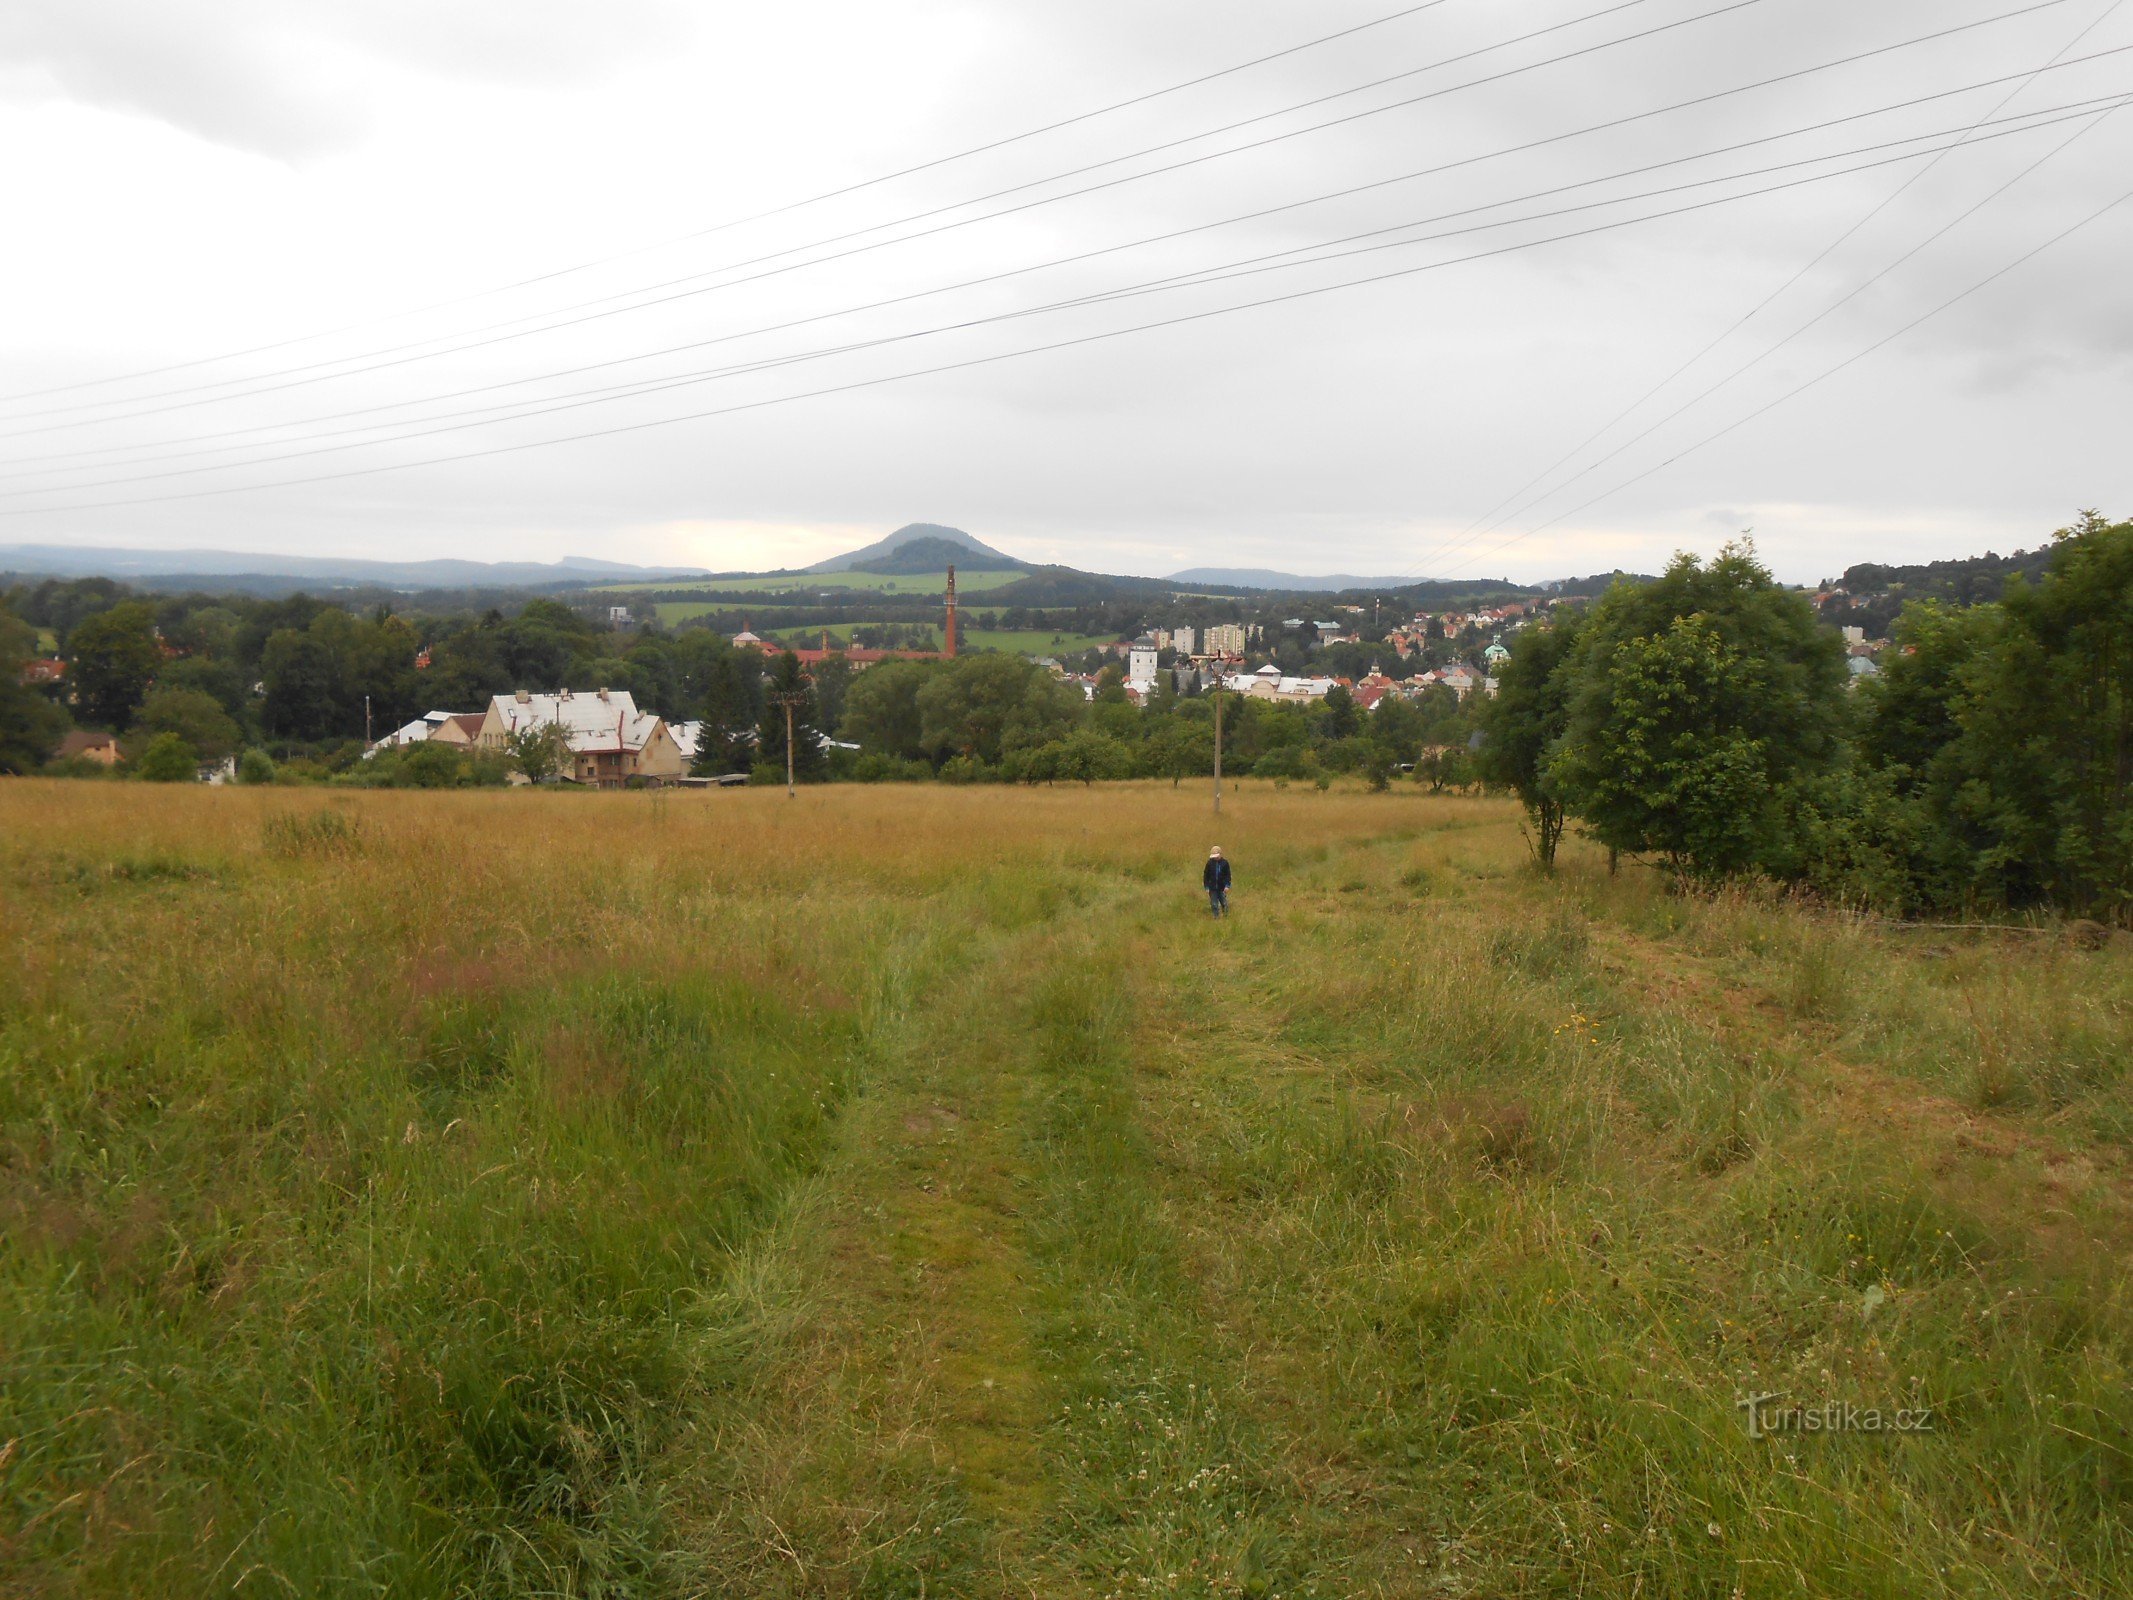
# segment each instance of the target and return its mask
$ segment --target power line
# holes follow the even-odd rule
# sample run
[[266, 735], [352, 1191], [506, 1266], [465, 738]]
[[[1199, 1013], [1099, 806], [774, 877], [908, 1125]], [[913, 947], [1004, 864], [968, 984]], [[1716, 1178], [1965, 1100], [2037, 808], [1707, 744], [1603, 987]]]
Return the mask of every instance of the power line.
[[1694, 396], [1663, 417], [1521, 509], [1521, 514], [1592, 474], [1796, 340], [2017, 185], [2099, 125], [2119, 108], [2116, 104], [2089, 115], [2091, 119], [2061, 142], [1867, 279], [1744, 364]]
[[[1109, 304], [1148, 294], [1209, 285], [1278, 270], [1316, 266], [1362, 254], [1402, 248], [1599, 209], [1630, 204], [1709, 186], [1735, 183], [1959, 134], [1958, 142], [1932, 150], [1917, 151], [1803, 181], [1822, 181], [1896, 162], [1940, 156], [1972, 139], [1984, 123], [1911, 136], [1409, 239], [1382, 241], [1384, 235], [1610, 183], [1819, 130], [1844, 119], [1466, 208], [1104, 291], [948, 324], [716, 368], [416, 420], [422, 425], [388, 438], [371, 439], [272, 454], [244, 461], [96, 479], [91, 482], [6, 491], [9, 495], [54, 494], [174, 477], [229, 471], [351, 449], [365, 449], [464, 429], [493, 426], [593, 404], [602, 404], [1053, 312]], [[2005, 120], [2014, 125], [1987, 137], [1997, 140], [2095, 114], [2099, 106], [2115, 110], [2133, 97], [2133, 91], [2024, 114]], [[344, 430], [330, 430], [317, 438], [366, 432], [395, 424], [367, 424]], [[228, 448], [173, 453], [163, 460], [225, 452]], [[101, 467], [42, 469], [50, 471], [103, 472]], [[1340, 251], [1337, 247], [1374, 239], [1382, 242]], [[484, 416], [483, 412], [510, 411], [512, 415]], [[34, 476], [39, 472], [8, 474], [9, 477]], [[150, 461], [114, 464], [133, 467]]]
[[[1269, 216], [1403, 182], [1474, 164], [1508, 154], [1529, 150], [1540, 146], [1557, 143], [1592, 132], [1615, 128], [1631, 122], [1647, 119], [1688, 105], [1708, 103], [1710, 100], [1745, 91], [1734, 89], [1700, 97], [1695, 100], [1611, 120], [1568, 133], [1562, 134], [1474, 157], [1470, 157], [1367, 184], [1333, 192], [1212, 222], [1087, 251], [1032, 264], [951, 284], [913, 292], [855, 306], [845, 307], [783, 322], [661, 348], [650, 351], [583, 364], [577, 367], [479, 385], [462, 390], [410, 400], [389, 402], [290, 422], [276, 422], [229, 430], [174, 442], [201, 446], [214, 439], [235, 437], [242, 435], [281, 431], [291, 428], [308, 427], [316, 423], [342, 420], [352, 416], [374, 415], [379, 412], [405, 409], [409, 406], [459, 398], [556, 378], [573, 376], [585, 372], [642, 361], [765, 334], [784, 331], [813, 323], [885, 308], [964, 289], [995, 283], [1037, 271], [1083, 262], [1099, 257], [1152, 244], [1167, 242], [1194, 234], [1210, 231], [1244, 222], [1259, 220]], [[1984, 87], [1991, 87], [2018, 77], [2025, 83], [2034, 81], [2043, 68], [2032, 71], [1965, 85], [1839, 117], [1832, 118], [1776, 134], [1769, 135], [1663, 162], [1659, 162], [1598, 178], [1585, 180], [1581, 183], [1566, 185], [1517, 197], [1511, 200], [1499, 201], [1397, 225], [1401, 229], [1420, 226], [1477, 211], [1538, 198], [1576, 188], [1604, 183], [1687, 162], [1706, 159], [1760, 145], [1803, 136], [1847, 123], [1888, 114], [1971, 92]], [[138, 445], [123, 446], [105, 446], [94, 449], [35, 457], [20, 458], [0, 465], [19, 466], [26, 463], [61, 461], [92, 455], [105, 455], [150, 448]], [[206, 449], [168, 451], [160, 455], [142, 457], [131, 463], [109, 463], [108, 465], [138, 465], [164, 460], [185, 459], [198, 454], [225, 453], [230, 450], [248, 448], [242, 445], [220, 446], [208, 445]], [[85, 466], [78, 469], [30, 465], [21, 471], [0, 473], [0, 479], [41, 475], [48, 472], [74, 470], [102, 470]], [[2133, 50], [2133, 44], [2095, 53], [2072, 62], [2058, 63], [2065, 66], [2081, 65]], [[507, 409], [522, 402], [507, 402], [498, 406], [476, 407], [462, 413], [445, 413], [438, 417], [409, 420], [435, 421], [456, 415], [471, 415], [483, 411]], [[329, 437], [336, 433], [349, 432], [361, 432], [394, 425], [382, 422], [341, 430], [331, 430], [323, 436]], [[1920, 139], [1945, 136], [1941, 131], [1931, 134], [1914, 135], [1907, 139], [1890, 142], [1895, 143], [1915, 142]], [[638, 385], [633, 383], [602, 391], [589, 391], [593, 393], [619, 393], [636, 389]], [[1372, 236], [1367, 233], [1324, 242], [1328, 244], [1346, 243], [1354, 239]], [[1325, 245], [1299, 247], [1291, 251], [1278, 252], [1275, 254], [1296, 254], [1303, 250], [1325, 247]], [[1077, 297], [1072, 301], [1059, 304], [1080, 303], [1098, 296]], [[1972, 129], [1985, 125], [1981, 120], [1968, 125]], [[2065, 110], [2071, 108], [2059, 107], [2047, 110]], [[1870, 146], [1866, 149], [1882, 148], [1885, 146]], [[2039, 112], [2028, 114], [2032, 116], [2046, 114]], [[664, 380], [642, 380], [648, 382], [662, 382]], [[1207, 271], [1218, 271], [1223, 269], [1214, 268]], [[1233, 266], [1247, 263], [1230, 263]], [[1820, 159], [1836, 159], [1835, 156]], [[1163, 283], [1171, 280], [1155, 280]], [[1371, 230], [1377, 232], [1394, 230]], [[754, 364], [743, 364], [750, 367]]]
[[[986, 222], [1174, 172], [1420, 104], [1471, 88], [1480, 87], [1705, 21], [1759, 4], [1763, 0], [1736, 0], [1695, 15], [1477, 79], [1297, 129], [1054, 195], [1019, 203], [976, 217], [963, 219], [803, 261], [794, 262], [723, 283], [704, 284], [701, 280], [764, 265], [807, 250], [823, 249], [893, 227], [900, 227], [1067, 179], [1285, 115], [1429, 71], [1639, 5], [1650, 0], [1621, 0], [1616, 4], [1565, 22], [1355, 87], [1319, 97], [1218, 128], [1176, 139], [982, 195], [771, 253], [734, 262], [634, 290], [559, 309], [585, 313], [536, 326], [474, 339], [438, 351], [421, 348], [453, 334], [362, 355], [304, 364], [274, 372], [111, 401], [87, 402], [57, 409], [49, 415], [193, 395], [202, 397], [170, 406], [153, 406], [109, 416], [86, 418], [0, 433], [0, 437], [13, 437], [150, 416], [196, 404], [212, 404], [390, 368], [487, 347], [679, 301], [808, 268]], [[2030, 5], [1999, 16], [1943, 30], [1907, 44], [1945, 36], [2061, 4], [2068, 0], [2036, 0]], [[352, 361], [370, 360], [372, 356], [393, 357], [339, 372], [324, 372], [319, 369]], [[515, 326], [530, 319], [518, 318], [469, 331], [483, 333]], [[234, 394], [206, 394], [206, 390], [231, 387], [242, 383], [261, 384]], [[655, 295], [659, 297], [621, 306], [613, 302], [641, 295]], [[293, 380], [285, 383], [259, 383], [273, 377]], [[675, 294], [661, 294], [668, 289], [679, 289]], [[698, 287], [680, 289], [692, 283]]]
[[473, 292], [412, 310], [244, 349], [119, 375], [1, 396], [0, 404], [121, 383], [264, 353], [403, 318], [503, 294], [762, 221], [1006, 147], [1207, 84], [1437, 8], [1448, 0], [1425, 1], [1237, 64], [940, 157], [631, 250], [570, 265], [507, 284]]
[[1844, 371], [1994, 283], [2133, 199], [2131, 188], [2037, 246], [1888, 335], [1738, 419], [1636, 475], [1474, 557], [1463, 565], [1490, 555], [1576, 515], [1671, 466]]
[[[995, 220], [1001, 217], [1079, 197], [1129, 183], [1198, 165], [1208, 161], [1300, 137], [1332, 127], [1374, 116], [1454, 93], [1521, 75], [1527, 72], [1577, 58], [1664, 32], [1696, 22], [1710, 19], [1760, 2], [1760, 0], [1733, 0], [1733, 3], [1655, 28], [1605, 41], [1557, 56], [1548, 58], [1479, 79], [1472, 80], [1408, 99], [1328, 121], [1224, 150], [1209, 153], [1165, 166], [1092, 185], [1063, 194], [1025, 202], [977, 217], [964, 219], [893, 239], [882, 241], [802, 262], [793, 263], [745, 278], [725, 283], [702, 286], [656, 300], [641, 302], [634, 305], [594, 312], [537, 328], [498, 336], [494, 338], [477, 340], [442, 351], [431, 351], [420, 354], [401, 356], [394, 359], [379, 361], [368, 367], [356, 368], [341, 372], [323, 373], [313, 377], [295, 377], [292, 382], [267, 384], [238, 394], [210, 395], [194, 401], [181, 401], [175, 405], [150, 407], [140, 410], [106, 417], [81, 419], [69, 422], [49, 423], [40, 426], [0, 433], [0, 438], [15, 438], [79, 427], [94, 426], [103, 423], [131, 420], [146, 416], [162, 414], [173, 410], [186, 409], [195, 404], [212, 404], [234, 399], [250, 398], [316, 382], [329, 381], [336, 378], [358, 376], [372, 372], [434, 358], [441, 355], [452, 355], [542, 333], [551, 332], [635, 310], [639, 310], [729, 288], [817, 265], [821, 265], [884, 248], [890, 245], [905, 243], [985, 222]], [[1734, 94], [1771, 86], [1888, 54], [1945, 38], [2064, 4], [2067, 0], [2034, 0], [2034, 3], [2009, 11], [1920, 35], [1885, 46], [1879, 47], [1788, 73], [1782, 74], [1731, 90], [1721, 91], [1680, 102], [1676, 105], [1662, 110], [1678, 110], [1705, 103]], [[699, 276], [710, 276], [718, 272], [738, 270], [755, 262], [743, 262], [730, 265]], [[311, 367], [290, 368], [283, 376], [311, 371]], [[819, 245], [833, 244], [855, 235], [846, 235], [836, 239], [817, 241]], [[929, 212], [901, 220], [906, 221], [921, 220], [938, 212]], [[1554, 141], [1542, 140], [1526, 146], [1516, 147], [1520, 149], [1531, 148]], [[944, 207], [939, 210], [953, 210], [964, 204], [982, 203], [981, 201], [959, 202], [957, 206]], [[1592, 13], [1573, 22], [1607, 14], [1605, 11]], [[1400, 76], [1411, 76], [1415, 73], [1432, 68], [1419, 68]], [[169, 392], [172, 396], [195, 392], [181, 390]], [[693, 282], [692, 277], [671, 281], [675, 283]], [[1625, 118], [1613, 125], [1619, 125], [1623, 122], [1638, 120], [1637, 118]], [[1521, 36], [1520, 40], [1506, 41], [1515, 44], [1528, 36]], [[1055, 181], [1055, 179], [1038, 180], [1039, 183]], [[1340, 98], [1339, 94], [1321, 98]], [[1662, 113], [1654, 112], [1639, 115], [1656, 115]], [[1026, 188], [1036, 185], [1023, 185], [1017, 187]], [[814, 248], [817, 246], [804, 246], [796, 248]], [[1015, 191], [1000, 191], [1001, 195]], [[885, 224], [881, 226], [894, 226], [900, 224]], [[988, 200], [997, 196], [981, 197]], [[858, 230], [863, 233], [876, 230]], [[769, 256], [759, 260], [775, 259]], [[1131, 159], [1131, 157], [1122, 157], [1116, 159]], [[662, 288], [671, 285], [654, 286]], [[1622, 9], [1618, 6], [1609, 9]], [[1277, 116], [1284, 113], [1271, 113]], [[379, 352], [386, 355], [392, 352]], [[327, 365], [331, 363], [313, 365]]]
[[[1954, 146], [1913, 172], [1774, 290], [1658, 382], [1571, 449], [1468, 525], [1461, 533], [1430, 552], [1429, 560], [1432, 565], [1519, 513], [1508, 509], [1673, 383], [1768, 308], [1938, 166]], [[1977, 126], [1983, 126], [2046, 72], [2075, 63], [2065, 60], [2070, 52], [2122, 7], [2123, 0], [2113, 0], [2084, 26], [2042, 66], [2018, 76], [2016, 86], [1980, 116]], [[1576, 477], [1548, 492], [1555, 493]]]
[[835, 395], [1082, 346], [1255, 309], [1296, 302], [1341, 290], [1381, 283], [1702, 210], [1844, 174], [1837, 173], [1775, 185], [1769, 189], [1713, 199], [1477, 252], [1467, 256], [1402, 268], [1328, 285], [1322, 285], [1032, 346], [689, 413], [649, 419], [547, 439], [518, 442], [407, 462], [384, 464], [295, 478], [46, 508], [0, 508], [0, 516], [36, 515], [213, 497], [361, 477], [515, 453], [589, 439], [609, 437]]

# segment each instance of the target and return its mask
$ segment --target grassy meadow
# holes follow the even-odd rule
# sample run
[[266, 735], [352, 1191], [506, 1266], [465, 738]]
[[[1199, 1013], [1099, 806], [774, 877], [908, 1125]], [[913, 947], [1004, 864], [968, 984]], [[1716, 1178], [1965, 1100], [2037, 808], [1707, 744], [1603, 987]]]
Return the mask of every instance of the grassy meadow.
[[[1075, 633], [1041, 629], [984, 629], [969, 625], [967, 617], [958, 626], [959, 645], [968, 649], [989, 649], [1024, 655], [1074, 655], [1115, 642], [1116, 635]], [[796, 628], [779, 623], [777, 611], [771, 610], [752, 620], [758, 630], [770, 630], [791, 641], [815, 646], [824, 635], [839, 646], [848, 644], [854, 629], [870, 626], [865, 623], [835, 623]], [[655, 608], [662, 625], [670, 627], [716, 612], [731, 611], [732, 605], [691, 602], [658, 602]]]
[[[0, 788], [0, 1594], [48, 1596], [2105, 1596], [2133, 1592], [2133, 1181], [2133, 951], [2058, 933], [1867, 925], [1748, 895], [1694, 900], [1572, 843], [1555, 879], [1532, 874], [1513, 806], [1414, 791], [1233, 788], [1218, 826], [1203, 794], [1159, 784], [1037, 789], [859, 786], [681, 795], [218, 789], [18, 780]], [[1924, 1431], [1750, 1434], [1746, 1395], [1928, 1415]], [[1219, 840], [1238, 869], [1232, 917], [1207, 917], [1198, 863]]]
[[[946, 571], [923, 574], [891, 574], [850, 571], [803, 574], [746, 574], [658, 584], [659, 592], [761, 593], [767, 595], [799, 594], [806, 596], [849, 590], [895, 595], [941, 595], [945, 592]], [[958, 594], [973, 594], [1004, 586], [1029, 575], [1018, 569], [973, 569], [957, 573]], [[643, 593], [645, 583], [597, 585], [589, 593]]]

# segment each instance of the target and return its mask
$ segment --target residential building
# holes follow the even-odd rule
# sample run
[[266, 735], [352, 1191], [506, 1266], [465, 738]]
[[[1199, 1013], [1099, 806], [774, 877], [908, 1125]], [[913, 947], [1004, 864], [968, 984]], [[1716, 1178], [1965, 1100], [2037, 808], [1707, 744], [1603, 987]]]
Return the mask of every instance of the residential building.
[[1133, 642], [1128, 652], [1127, 682], [1144, 687], [1152, 684], [1156, 675], [1160, 649], [1152, 637], [1144, 635]]
[[455, 713], [433, 710], [375, 741], [368, 753], [434, 740], [463, 748], [473, 748], [484, 721], [484, 713]]
[[117, 765], [122, 760], [122, 752], [115, 736], [109, 733], [75, 730], [65, 735], [56, 754], [59, 760], [83, 759], [108, 767]]
[[475, 742], [480, 749], [503, 752], [513, 733], [548, 726], [560, 729], [571, 754], [566, 779], [609, 788], [636, 778], [666, 783], [680, 778], [688, 766], [666, 722], [654, 714], [638, 711], [629, 692], [601, 689], [591, 692], [541, 694], [524, 691], [493, 697]]
[[56, 684], [64, 680], [66, 669], [65, 660], [56, 657], [32, 659], [23, 664], [20, 674], [20, 680], [23, 684], [36, 686]]
[[1204, 630], [1201, 641], [1203, 653], [1210, 656], [1241, 657], [1245, 652], [1248, 642], [1246, 630], [1242, 624], [1213, 624]]
[[1169, 643], [1177, 655], [1188, 657], [1195, 653], [1196, 634], [1194, 628], [1186, 626], [1170, 630]]

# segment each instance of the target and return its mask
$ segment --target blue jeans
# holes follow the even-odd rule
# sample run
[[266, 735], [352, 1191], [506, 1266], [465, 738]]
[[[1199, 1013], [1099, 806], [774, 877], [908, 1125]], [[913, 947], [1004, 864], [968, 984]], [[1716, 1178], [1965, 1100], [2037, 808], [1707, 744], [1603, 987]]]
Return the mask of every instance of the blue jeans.
[[1226, 888], [1212, 888], [1208, 890], [1211, 914], [1218, 917], [1226, 915]]

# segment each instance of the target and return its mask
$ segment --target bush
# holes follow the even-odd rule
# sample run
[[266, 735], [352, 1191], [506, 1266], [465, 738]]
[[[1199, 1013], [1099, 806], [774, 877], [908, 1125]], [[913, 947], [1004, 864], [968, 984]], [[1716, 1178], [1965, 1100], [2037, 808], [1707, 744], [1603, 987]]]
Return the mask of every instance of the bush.
[[277, 779], [278, 771], [274, 762], [262, 749], [250, 748], [244, 751], [237, 762], [236, 781], [240, 784], [249, 786], [273, 784]]
[[870, 752], [859, 756], [850, 763], [846, 776], [852, 781], [867, 783], [924, 781], [932, 776], [931, 765], [919, 760], [900, 760], [892, 755]]
[[198, 759], [192, 747], [177, 734], [166, 732], [157, 735], [151, 740], [134, 766], [134, 775], [143, 781], [156, 782], [177, 782], [196, 781], [198, 776]]
[[1273, 750], [1259, 757], [1250, 770], [1251, 776], [1278, 779], [1301, 779], [1316, 775], [1317, 763], [1308, 751], [1294, 745]]

